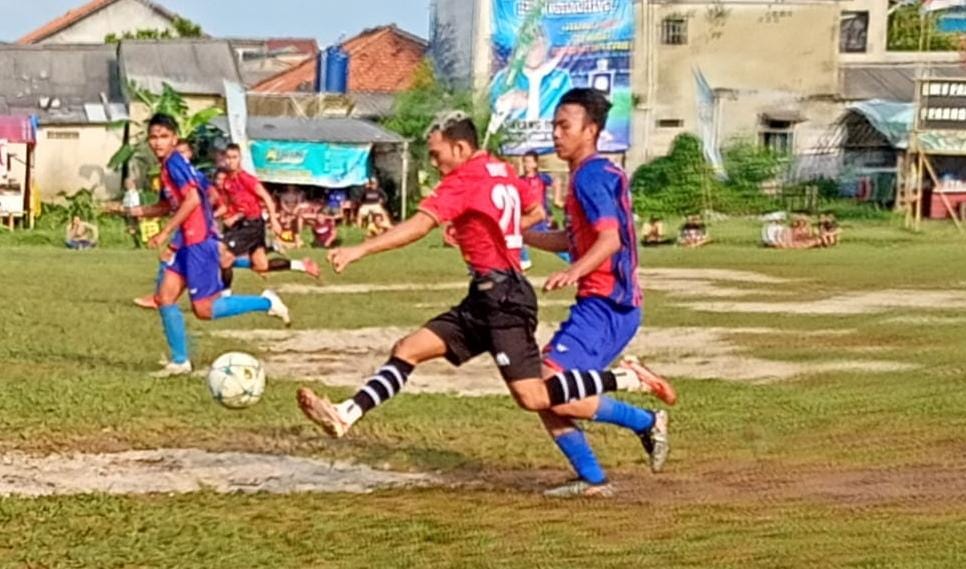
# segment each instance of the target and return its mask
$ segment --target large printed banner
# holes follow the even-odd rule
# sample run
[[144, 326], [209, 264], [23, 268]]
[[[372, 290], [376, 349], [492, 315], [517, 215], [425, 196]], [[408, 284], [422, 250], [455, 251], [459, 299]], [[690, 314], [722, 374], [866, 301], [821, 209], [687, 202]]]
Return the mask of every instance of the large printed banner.
[[492, 106], [491, 133], [502, 127], [505, 134], [503, 151], [508, 154], [521, 154], [529, 150], [548, 151], [552, 149], [552, 120], [555, 107], [564, 93], [575, 87], [593, 87], [605, 92], [614, 105], [600, 143], [600, 151], [621, 153], [629, 148], [632, 104], [631, 81], [631, 60], [635, 26], [633, 0], [493, 0], [493, 76], [490, 88], [490, 98]]
[[355, 145], [286, 141], [254, 140], [251, 144], [251, 152], [257, 176], [264, 181], [283, 184], [311, 185], [335, 188], [363, 185], [369, 177], [370, 145]]

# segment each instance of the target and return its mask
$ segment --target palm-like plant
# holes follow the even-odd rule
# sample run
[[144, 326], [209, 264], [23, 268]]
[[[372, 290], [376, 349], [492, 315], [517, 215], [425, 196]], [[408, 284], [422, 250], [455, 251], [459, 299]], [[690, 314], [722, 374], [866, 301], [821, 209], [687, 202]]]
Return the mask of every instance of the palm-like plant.
[[[207, 141], [217, 135], [217, 129], [210, 125], [211, 120], [225, 112], [219, 107], [209, 107], [194, 113], [190, 113], [184, 97], [168, 84], [164, 82], [161, 94], [153, 93], [130, 82], [126, 88], [130, 97], [141, 102], [149, 108], [149, 116], [159, 113], [167, 114], [175, 118], [179, 126], [179, 137], [187, 140], [194, 146], [203, 141]], [[137, 164], [138, 170], [150, 176], [156, 175], [158, 166], [147, 144], [147, 121], [144, 121], [132, 136], [130, 129], [125, 141], [109, 160], [108, 167], [116, 171], [121, 171], [132, 163]], [[108, 128], [120, 129], [138, 125], [129, 119], [113, 122]]]

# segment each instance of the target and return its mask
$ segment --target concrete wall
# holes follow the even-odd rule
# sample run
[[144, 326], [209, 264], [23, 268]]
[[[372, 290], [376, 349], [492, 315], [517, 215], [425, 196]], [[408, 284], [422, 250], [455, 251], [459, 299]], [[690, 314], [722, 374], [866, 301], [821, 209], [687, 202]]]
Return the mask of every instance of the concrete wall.
[[102, 43], [107, 35], [113, 33], [120, 35], [127, 31], [134, 32], [141, 29], [173, 29], [172, 22], [138, 0], [121, 0], [79, 21], [73, 25], [37, 43]]
[[50, 125], [39, 128], [33, 172], [34, 190], [39, 192], [44, 202], [58, 199], [57, 193], [65, 192], [69, 195], [83, 188], [92, 189], [98, 198], [116, 197], [120, 193], [121, 183], [120, 175], [106, 167], [109, 159], [122, 144], [123, 130], [109, 130], [103, 125]]
[[[834, 4], [722, 4], [709, 2], [702, 4], [666, 4], [657, 6], [650, 22], [655, 46], [651, 62], [656, 69], [655, 88], [645, 101], [652, 113], [651, 135], [642, 149], [638, 144], [628, 159], [633, 164], [666, 152], [675, 136], [683, 132], [693, 132], [697, 130], [696, 88], [692, 70], [699, 67], [714, 90], [726, 92], [722, 96], [719, 138], [723, 141], [736, 136], [756, 137], [761, 114], [768, 110], [796, 110], [807, 115], [808, 102], [814, 99], [831, 99], [838, 91], [837, 57], [838, 53], [839, 8]], [[687, 19], [687, 45], [663, 45], [660, 28], [665, 18], [677, 16]], [[660, 128], [655, 125], [659, 120], [683, 120], [681, 128]], [[797, 137], [796, 148], [802, 150], [803, 137]]]

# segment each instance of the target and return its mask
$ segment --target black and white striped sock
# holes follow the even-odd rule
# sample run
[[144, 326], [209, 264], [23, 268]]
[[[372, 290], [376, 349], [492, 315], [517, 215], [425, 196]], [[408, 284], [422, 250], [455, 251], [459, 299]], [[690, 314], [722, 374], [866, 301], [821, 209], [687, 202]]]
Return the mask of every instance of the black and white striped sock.
[[367, 412], [385, 402], [399, 393], [403, 388], [409, 376], [414, 369], [413, 365], [393, 356], [386, 364], [377, 371], [355, 395], [352, 399], [363, 413]]
[[635, 375], [629, 370], [619, 368], [609, 371], [584, 371], [570, 370], [559, 373], [546, 382], [552, 405], [556, 406], [609, 392], [628, 389], [638, 383]]

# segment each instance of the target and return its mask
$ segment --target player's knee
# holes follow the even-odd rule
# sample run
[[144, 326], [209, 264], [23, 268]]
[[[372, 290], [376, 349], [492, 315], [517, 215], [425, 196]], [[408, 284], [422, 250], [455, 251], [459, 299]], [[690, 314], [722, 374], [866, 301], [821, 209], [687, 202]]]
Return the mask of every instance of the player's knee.
[[546, 393], [535, 390], [513, 390], [513, 396], [517, 404], [521, 409], [533, 412], [540, 412], [550, 409], [550, 402]]
[[198, 319], [203, 320], [211, 320], [213, 315], [212, 307], [210, 303], [192, 303], [192, 309], [194, 314]]
[[393, 346], [391, 352], [392, 356], [407, 361], [413, 361], [416, 357], [416, 348], [415, 344], [409, 337], [398, 340]]

